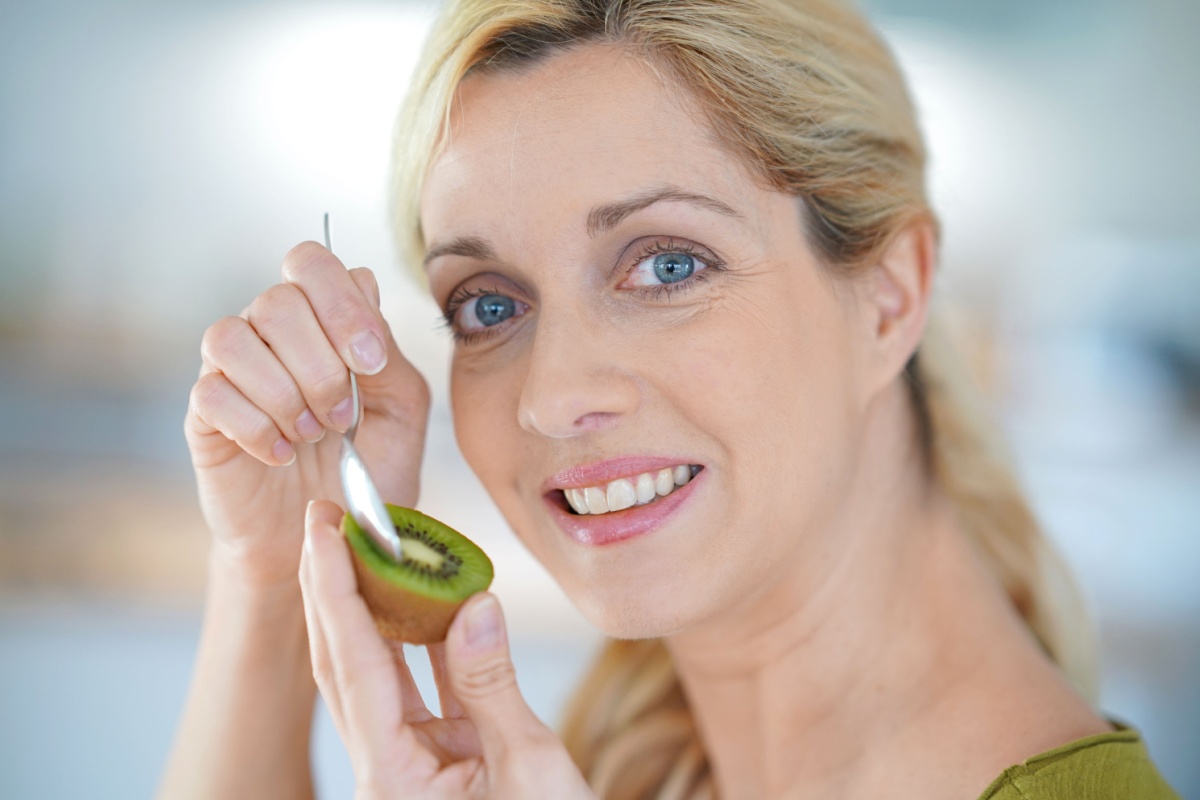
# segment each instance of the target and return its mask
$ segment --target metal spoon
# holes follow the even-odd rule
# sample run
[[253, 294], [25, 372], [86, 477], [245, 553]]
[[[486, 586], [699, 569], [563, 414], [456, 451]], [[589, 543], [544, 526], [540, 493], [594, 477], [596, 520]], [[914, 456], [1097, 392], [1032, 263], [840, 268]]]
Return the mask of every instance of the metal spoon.
[[[389, 554], [397, 563], [403, 558], [400, 538], [375, 486], [353, 444], [362, 415], [361, 402], [355, 373], [350, 370], [350, 377], [354, 417], [343, 438], [340, 454], [340, 476], [349, 511], [354, 519], [368, 534], [383, 552]], [[331, 250], [329, 227], [329, 214], [324, 215], [325, 246]]]

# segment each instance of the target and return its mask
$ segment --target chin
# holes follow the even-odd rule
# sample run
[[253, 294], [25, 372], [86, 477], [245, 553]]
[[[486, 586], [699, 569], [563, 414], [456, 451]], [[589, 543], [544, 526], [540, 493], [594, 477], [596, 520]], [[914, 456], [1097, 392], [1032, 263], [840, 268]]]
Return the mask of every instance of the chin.
[[576, 590], [564, 587], [571, 601], [585, 618], [608, 637], [619, 639], [642, 639], [663, 637], [673, 634], [697, 621], [698, 611], [694, 606], [694, 597], [691, 593], [671, 592], [669, 597], [663, 597], [668, 593], [660, 591], [650, 593], [635, 591], [595, 591], [588, 589]]

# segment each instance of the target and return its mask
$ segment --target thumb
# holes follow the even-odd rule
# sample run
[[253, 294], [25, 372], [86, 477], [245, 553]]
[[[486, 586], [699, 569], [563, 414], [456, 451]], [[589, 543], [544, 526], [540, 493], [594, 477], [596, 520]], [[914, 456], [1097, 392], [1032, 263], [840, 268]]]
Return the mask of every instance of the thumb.
[[491, 593], [480, 593], [469, 599], [456, 615], [447, 637], [446, 656], [451, 688], [478, 732], [486, 761], [494, 764], [521, 749], [523, 744], [544, 738], [550, 732], [528, 706], [520, 693], [510, 655], [504, 621], [497, 599]]

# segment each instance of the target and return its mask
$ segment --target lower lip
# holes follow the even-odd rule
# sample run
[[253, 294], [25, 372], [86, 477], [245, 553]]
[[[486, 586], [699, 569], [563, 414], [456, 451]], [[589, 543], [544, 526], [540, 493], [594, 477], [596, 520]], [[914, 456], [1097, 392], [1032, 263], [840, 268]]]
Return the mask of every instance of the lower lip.
[[555, 501], [547, 497], [546, 501], [555, 520], [568, 536], [583, 545], [600, 546], [612, 544], [651, 532], [664, 525], [673, 514], [688, 500], [697, 484], [704, 480], [707, 470], [702, 470], [683, 486], [651, 503], [601, 515], [579, 515], [568, 512]]

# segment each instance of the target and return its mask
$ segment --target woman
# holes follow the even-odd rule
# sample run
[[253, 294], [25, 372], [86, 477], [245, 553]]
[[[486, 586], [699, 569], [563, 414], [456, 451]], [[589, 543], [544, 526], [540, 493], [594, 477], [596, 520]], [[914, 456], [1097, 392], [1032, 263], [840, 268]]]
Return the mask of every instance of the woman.
[[371, 272], [345, 269], [324, 247], [303, 243], [286, 256], [281, 283], [208, 331], [185, 427], [213, 540], [208, 606], [194, 684], [163, 791], [168, 797], [308, 796], [307, 743], [315, 676], [353, 759], [360, 797], [855, 798], [1171, 797], [1133, 731], [1115, 730], [1083, 699], [1090, 657], [1063, 595], [1064, 580], [1013, 482], [954, 394], [936, 341], [924, 340], [938, 231], [923, 190], [924, 151], [902, 81], [888, 51], [856, 12], [830, 0], [459, 0], [436, 23], [398, 131], [397, 218], [402, 249], [422, 269], [456, 339], [450, 396], [461, 450], [515, 531], [588, 618], [613, 638], [572, 704], [561, 740], [530, 713], [515, 683], [497, 600], [484, 593], [463, 606], [444, 645], [429, 647], [445, 718], [427, 712], [399, 652], [376, 635], [338, 532], [337, 435], [350, 421], [348, 369], [360, 374], [366, 415], [359, 441], [385, 497], [414, 506], [429, 392], [388, 332]]

